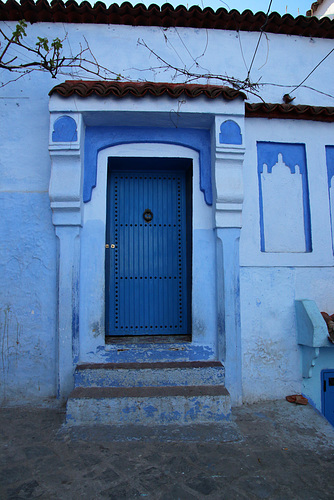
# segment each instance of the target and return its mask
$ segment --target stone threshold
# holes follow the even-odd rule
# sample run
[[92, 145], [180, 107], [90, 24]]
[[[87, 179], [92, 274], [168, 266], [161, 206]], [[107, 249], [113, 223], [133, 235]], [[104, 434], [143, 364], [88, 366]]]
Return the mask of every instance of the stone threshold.
[[105, 341], [106, 345], [122, 344], [163, 344], [191, 343], [192, 339], [192, 335], [141, 335], [139, 336], [106, 336]]
[[223, 367], [222, 363], [219, 361], [175, 361], [171, 362], [139, 362], [117, 363], [82, 363], [77, 365], [76, 369], [77, 371], [86, 370], [113, 370], [126, 369], [124, 370], [132, 369], [136, 370], [143, 369], [163, 369], [170, 368], [174, 369], [193, 368], [200, 368]]

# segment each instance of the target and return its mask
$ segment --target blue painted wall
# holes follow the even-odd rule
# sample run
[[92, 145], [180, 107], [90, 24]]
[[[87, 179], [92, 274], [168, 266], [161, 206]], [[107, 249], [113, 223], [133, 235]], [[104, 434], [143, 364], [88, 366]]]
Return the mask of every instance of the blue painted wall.
[[174, 129], [139, 127], [87, 127], [85, 139], [85, 167], [83, 197], [84, 202], [88, 202], [91, 198], [92, 189], [96, 186], [96, 178], [97, 156], [99, 151], [109, 146], [115, 146], [119, 144], [134, 143], [155, 143], [174, 144], [189, 147], [200, 153], [200, 189], [204, 194], [205, 200], [208, 205], [212, 204], [211, 162], [210, 143], [210, 132], [207, 130], [185, 129]]
[[47, 193], [0, 193], [0, 232], [1, 236], [0, 283], [0, 346], [1, 350], [0, 363], [0, 403], [17, 402], [55, 396], [56, 342], [55, 336], [56, 316], [56, 240], [51, 220], [50, 202]]

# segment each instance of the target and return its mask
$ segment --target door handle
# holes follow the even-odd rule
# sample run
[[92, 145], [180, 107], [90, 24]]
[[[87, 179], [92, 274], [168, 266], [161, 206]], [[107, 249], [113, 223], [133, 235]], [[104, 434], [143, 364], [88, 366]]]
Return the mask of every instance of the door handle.
[[151, 222], [153, 218], [153, 214], [151, 210], [149, 209], [145, 209], [144, 214], [143, 212], [143, 217], [145, 221], [145, 222], [149, 223]]

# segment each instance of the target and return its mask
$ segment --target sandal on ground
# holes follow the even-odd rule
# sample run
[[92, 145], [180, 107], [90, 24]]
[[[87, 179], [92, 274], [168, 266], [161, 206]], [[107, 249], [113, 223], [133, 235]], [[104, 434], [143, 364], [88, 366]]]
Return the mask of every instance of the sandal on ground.
[[303, 396], [299, 394], [298, 395], [294, 395], [286, 396], [286, 400], [291, 403], [293, 403], [301, 405], [307, 405], [308, 403], [308, 399]]

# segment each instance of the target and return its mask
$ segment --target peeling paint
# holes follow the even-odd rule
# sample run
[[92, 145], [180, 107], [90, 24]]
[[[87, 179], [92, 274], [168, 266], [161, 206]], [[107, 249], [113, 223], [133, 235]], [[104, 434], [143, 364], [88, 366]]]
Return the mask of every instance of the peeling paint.
[[98, 346], [95, 352], [91, 350], [85, 357], [85, 362], [103, 363], [114, 362], [137, 362], [154, 361], [158, 362], [169, 361], [202, 361], [215, 359], [215, 353], [213, 349], [208, 346], [193, 345], [193, 343], [179, 344], [132, 344], [122, 345], [120, 338], [120, 343], [115, 345]]
[[101, 332], [100, 331], [100, 323], [98, 322], [93, 322], [91, 326], [91, 330], [95, 338], [99, 337]]
[[280, 342], [267, 339], [265, 340], [260, 338], [256, 340], [254, 347], [247, 352], [246, 357], [249, 361], [249, 363], [253, 363], [258, 365], [260, 363], [267, 365], [276, 365], [283, 359], [283, 355], [282, 346]]

